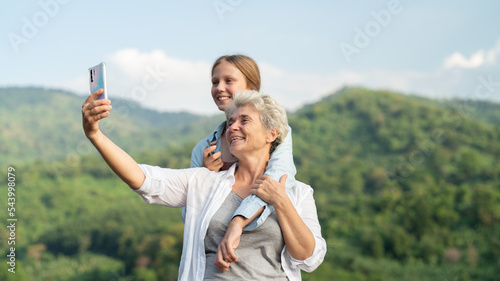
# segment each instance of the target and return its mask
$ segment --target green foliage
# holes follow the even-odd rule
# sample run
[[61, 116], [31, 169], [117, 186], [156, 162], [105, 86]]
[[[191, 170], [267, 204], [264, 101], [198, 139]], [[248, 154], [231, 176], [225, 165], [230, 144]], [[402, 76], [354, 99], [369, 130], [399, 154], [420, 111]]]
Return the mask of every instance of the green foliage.
[[83, 253], [73, 258], [62, 255], [55, 256], [49, 253], [44, 253], [39, 262], [30, 261], [33, 262], [27, 271], [28, 276], [36, 276], [36, 280], [51, 281], [64, 281], [68, 280], [81, 281], [97, 281], [120, 280], [125, 280], [124, 266], [121, 261], [101, 255], [87, 253]]
[[[294, 157], [298, 171], [297, 178], [313, 186], [325, 238], [341, 240], [357, 250], [353, 257], [345, 260], [336, 248], [328, 248], [336, 254], [326, 256], [326, 264], [339, 265], [337, 270], [319, 268], [312, 276], [328, 275], [332, 281], [336, 276], [340, 280], [422, 280], [442, 280], [438, 273], [440, 267], [447, 264], [444, 252], [457, 246], [462, 256], [471, 251], [478, 251], [457, 262], [448, 279], [467, 280], [492, 280], [493, 272], [499, 272], [497, 240], [493, 233], [498, 226], [499, 166], [500, 152], [498, 144], [499, 128], [494, 126], [499, 112], [480, 111], [499, 107], [493, 104], [477, 103], [480, 108], [468, 108], [467, 112], [452, 104], [415, 97], [409, 97], [386, 91], [373, 91], [361, 88], [344, 88], [337, 93], [324, 99], [320, 102], [303, 108], [288, 117], [294, 134]], [[418, 279], [402, 273], [414, 267], [416, 261], [422, 269], [434, 274], [419, 272]], [[367, 267], [357, 268], [351, 266], [362, 257]], [[392, 265], [380, 272], [380, 262], [392, 261]], [[476, 264], [488, 269], [489, 274], [484, 274], [471, 264]], [[341, 277], [346, 271], [351, 273]]]
[[[5, 101], [0, 104], [0, 150], [0, 166], [25, 164], [38, 160], [45, 162], [63, 160], [66, 164], [74, 166], [78, 165], [82, 157], [96, 154], [83, 134], [81, 110], [86, 97], [58, 90], [34, 88], [0, 88], [0, 100]], [[222, 120], [224, 116], [208, 117], [198, 116], [183, 112], [175, 113], [163, 113], [143, 108], [131, 101], [111, 97], [113, 108], [109, 117], [101, 123], [101, 129], [122, 148], [131, 153], [154, 150], [175, 144], [179, 145], [208, 135]]]
[[[296, 178], [313, 186], [323, 235], [327, 241], [328, 251], [324, 262], [314, 273], [303, 273], [303, 280], [410, 280], [493, 280], [500, 275], [500, 187], [499, 104], [465, 101], [440, 101], [360, 88], [344, 88], [335, 94], [290, 114], [289, 119], [293, 131], [294, 157], [298, 173]], [[176, 280], [182, 246], [183, 223], [180, 218], [180, 210], [148, 205], [116, 177], [81, 134], [79, 109], [82, 99], [66, 93], [36, 89], [2, 88], [0, 95], [16, 96], [1, 106], [0, 115], [20, 112], [19, 123], [1, 121], [0, 151], [7, 153], [0, 164], [16, 164], [16, 209], [20, 224], [16, 234], [19, 271], [18, 280]], [[148, 111], [122, 101], [113, 101], [126, 107], [117, 113], [115, 129], [110, 129], [110, 137], [129, 152], [138, 162], [173, 168], [189, 168], [191, 150], [198, 139], [206, 135], [216, 126], [216, 119], [205, 120], [200, 126], [197, 116], [171, 115]], [[57, 110], [42, 116], [42, 103], [53, 105]], [[2, 261], [0, 279], [10, 278]], [[0, 228], [0, 238], [9, 236], [7, 228]], [[1, 243], [0, 252], [7, 253], [7, 243]], [[67, 122], [57, 115], [57, 111], [67, 115]], [[0, 193], [0, 201], [6, 202], [6, 193]], [[6, 221], [6, 212], [0, 212], [0, 220]], [[28, 112], [36, 113], [38, 117], [29, 117]], [[13, 142], [14, 135], [20, 142]]]

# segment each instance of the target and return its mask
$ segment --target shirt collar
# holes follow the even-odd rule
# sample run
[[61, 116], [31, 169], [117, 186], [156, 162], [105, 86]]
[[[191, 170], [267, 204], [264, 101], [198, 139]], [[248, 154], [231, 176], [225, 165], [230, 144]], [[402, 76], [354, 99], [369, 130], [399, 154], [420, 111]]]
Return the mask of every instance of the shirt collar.
[[233, 181], [234, 184], [235, 178], [234, 174], [236, 169], [238, 165], [238, 162], [236, 162], [228, 169], [222, 177], [221, 180], [225, 180], [228, 179]]
[[215, 130], [213, 134], [211, 142], [218, 140], [221, 138], [226, 126], [226, 121], [223, 121], [222, 123], [218, 125], [218, 126]]

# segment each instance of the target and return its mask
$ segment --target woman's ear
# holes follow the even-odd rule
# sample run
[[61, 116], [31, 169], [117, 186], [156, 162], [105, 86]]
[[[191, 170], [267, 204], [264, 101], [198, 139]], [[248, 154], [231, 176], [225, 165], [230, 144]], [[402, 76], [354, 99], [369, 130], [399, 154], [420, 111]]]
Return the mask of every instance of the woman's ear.
[[272, 143], [278, 136], [278, 130], [275, 128], [271, 129], [273, 130], [268, 131], [268, 135], [266, 140], [267, 140], [268, 143]]

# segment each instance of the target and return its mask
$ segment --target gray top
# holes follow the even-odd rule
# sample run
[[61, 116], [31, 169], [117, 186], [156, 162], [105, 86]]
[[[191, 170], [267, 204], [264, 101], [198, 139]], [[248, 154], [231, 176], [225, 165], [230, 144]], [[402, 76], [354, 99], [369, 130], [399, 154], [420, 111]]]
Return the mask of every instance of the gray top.
[[281, 266], [281, 253], [284, 247], [284, 243], [280, 227], [275, 213], [271, 214], [262, 226], [252, 231], [243, 231], [238, 248], [234, 251], [239, 260], [233, 263], [225, 273], [216, 268], [214, 264], [217, 248], [224, 236], [233, 214], [236, 209], [240, 206], [242, 199], [232, 190], [219, 209], [211, 219], [204, 242], [205, 243], [206, 263], [205, 275], [204, 280], [288, 280]]

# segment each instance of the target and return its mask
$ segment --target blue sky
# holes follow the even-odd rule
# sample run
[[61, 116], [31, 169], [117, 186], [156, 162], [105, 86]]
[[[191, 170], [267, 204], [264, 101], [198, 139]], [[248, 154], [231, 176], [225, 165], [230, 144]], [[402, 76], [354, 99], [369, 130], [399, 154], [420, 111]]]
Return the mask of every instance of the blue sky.
[[262, 90], [272, 95], [290, 111], [308, 103], [312, 103], [346, 85], [361, 85], [376, 89], [388, 89], [435, 98], [463, 97], [489, 99], [499, 101], [500, 87], [500, 1], [419, 1], [415, 0], [331, 1], [266, 1], [232, 0], [154, 1], [111, 1], [39, 0], [35, 1], [3, 1], [0, 5], [1, 16], [0, 23], [0, 86], [40, 86], [66, 89], [82, 95], [88, 94], [87, 68], [103, 61], [108, 65], [108, 90], [110, 99], [118, 96], [132, 99], [146, 106], [163, 111], [187, 111], [204, 114], [218, 113], [210, 97], [210, 66], [219, 55], [241, 53], [252, 56], [261, 67], [263, 85]]

